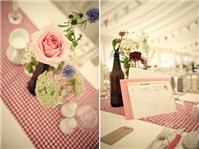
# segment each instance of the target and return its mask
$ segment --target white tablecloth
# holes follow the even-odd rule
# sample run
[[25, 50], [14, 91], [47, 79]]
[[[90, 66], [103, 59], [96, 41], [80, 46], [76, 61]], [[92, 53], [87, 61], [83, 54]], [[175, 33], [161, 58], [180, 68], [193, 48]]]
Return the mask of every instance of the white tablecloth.
[[[130, 149], [143, 149], [147, 148], [150, 144], [158, 135], [161, 131], [163, 127], [158, 125], [146, 122], [139, 120], [126, 120], [124, 116], [117, 115], [115, 114], [102, 111], [101, 112], [101, 137], [113, 131], [122, 126], [128, 126], [134, 128], [134, 131], [119, 141], [112, 145], [111, 146], [104, 143], [101, 143], [101, 148], [104, 149]], [[199, 101], [199, 94], [186, 94], [178, 98], [188, 101]], [[182, 149], [181, 144], [180, 142], [177, 148], [178, 149]], [[183, 133], [184, 136], [187, 133]]]

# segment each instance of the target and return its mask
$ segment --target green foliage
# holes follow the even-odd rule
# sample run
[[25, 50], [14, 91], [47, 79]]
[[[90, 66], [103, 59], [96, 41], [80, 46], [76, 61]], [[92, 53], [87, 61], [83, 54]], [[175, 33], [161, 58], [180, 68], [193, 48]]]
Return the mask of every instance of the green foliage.
[[65, 62], [63, 61], [58, 65], [57, 70], [60, 71], [63, 69]]
[[72, 42], [72, 49], [74, 49], [77, 45], [78, 47], [78, 42], [81, 40], [82, 36], [83, 35], [79, 34], [78, 37], [76, 37], [75, 32], [75, 27], [86, 27], [87, 20], [83, 18], [85, 16], [81, 13], [79, 13], [73, 12], [72, 14], [68, 15], [68, 20], [66, 23], [65, 21], [63, 25], [59, 25], [57, 26], [67, 28], [63, 31], [65, 32], [65, 37]]
[[115, 52], [118, 53], [120, 48], [121, 39], [115, 39], [112, 41], [112, 45]]
[[76, 75], [75, 77], [69, 80], [70, 85], [73, 87], [74, 94], [77, 99], [83, 94], [83, 81], [80, 75]]
[[26, 65], [26, 70], [30, 73], [34, 72], [33, 71], [33, 68], [31, 64], [30, 63]]
[[32, 58], [30, 63], [26, 64], [26, 68], [25, 66], [26, 70], [30, 73], [33, 73], [34, 69], [35, 69], [38, 63], [34, 58]]

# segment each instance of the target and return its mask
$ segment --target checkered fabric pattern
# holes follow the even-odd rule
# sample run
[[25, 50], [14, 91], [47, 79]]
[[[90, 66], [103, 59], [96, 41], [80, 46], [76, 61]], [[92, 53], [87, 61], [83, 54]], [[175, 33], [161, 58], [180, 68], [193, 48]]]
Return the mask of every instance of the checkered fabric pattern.
[[[155, 124], [157, 124], [163, 126], [168, 126], [174, 129], [184, 128], [186, 132], [191, 132], [189, 131], [198, 130], [199, 132], [199, 115], [198, 111], [194, 110], [193, 107], [194, 104], [195, 103], [186, 101], [183, 106], [179, 104], [177, 106], [177, 112], [168, 114], [164, 114], [148, 117], [139, 119], [141, 120]], [[105, 99], [101, 100], [101, 110], [104, 111], [113, 113], [121, 115], [125, 115], [124, 112], [124, 107], [116, 108], [111, 107], [109, 99]]]
[[110, 102], [110, 100], [108, 99], [100, 99], [101, 103], [101, 107], [100, 107], [102, 111], [104, 111], [117, 114], [120, 115], [124, 115], [124, 108], [122, 107], [113, 107], [115, 108], [111, 107]]
[[[1, 52], [0, 72], [1, 76], [0, 75], [1, 82], [0, 86], [1, 92], [1, 98], [2, 100], [20, 125], [28, 137], [32, 142], [36, 148], [41, 149], [93, 149], [98, 148], [98, 128], [90, 130], [83, 130], [79, 127], [74, 130], [71, 134], [63, 134], [59, 128], [60, 121], [63, 119], [60, 109], [60, 107], [52, 108], [47, 109], [40, 105], [36, 98], [29, 93], [27, 89], [27, 83], [30, 79], [24, 72], [24, 67], [19, 65], [15, 65], [9, 62], [6, 56], [6, 49], [8, 45], [8, 36], [9, 32], [13, 29], [12, 25], [8, 23], [7, 15], [11, 6], [10, 2], [1, 2], [2, 10], [3, 25], [2, 34], [2, 42], [3, 44]], [[94, 105], [95, 110], [98, 111], [98, 94], [96, 89], [86, 80], [84, 82], [84, 93], [78, 103], [79, 107], [83, 105], [91, 104]], [[24, 15], [22, 25], [14, 27], [23, 27], [27, 29], [32, 26], [31, 31], [36, 30], [33, 24], [31, 24], [27, 17]]]

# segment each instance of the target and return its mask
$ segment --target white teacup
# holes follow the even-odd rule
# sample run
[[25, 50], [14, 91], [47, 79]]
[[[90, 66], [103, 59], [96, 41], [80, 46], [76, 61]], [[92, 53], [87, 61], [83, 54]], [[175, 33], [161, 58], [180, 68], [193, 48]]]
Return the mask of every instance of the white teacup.
[[21, 64], [21, 60], [23, 59], [24, 51], [26, 47], [29, 42], [29, 35], [27, 31], [21, 28], [19, 28], [14, 30], [10, 33], [9, 38], [9, 46], [7, 50], [7, 53], [6, 54], [9, 60], [13, 63], [17, 64]]

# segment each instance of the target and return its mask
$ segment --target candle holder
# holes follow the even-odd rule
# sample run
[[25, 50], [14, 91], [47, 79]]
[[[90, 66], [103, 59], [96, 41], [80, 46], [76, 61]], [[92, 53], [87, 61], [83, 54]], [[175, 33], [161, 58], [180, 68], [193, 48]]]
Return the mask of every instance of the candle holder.
[[27, 31], [22, 28], [19, 28], [15, 29], [10, 33], [9, 38], [9, 45], [6, 52], [6, 55], [9, 60], [10, 61], [15, 64], [21, 64], [21, 60], [23, 59], [25, 49], [29, 43], [29, 35]]

